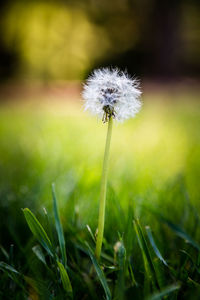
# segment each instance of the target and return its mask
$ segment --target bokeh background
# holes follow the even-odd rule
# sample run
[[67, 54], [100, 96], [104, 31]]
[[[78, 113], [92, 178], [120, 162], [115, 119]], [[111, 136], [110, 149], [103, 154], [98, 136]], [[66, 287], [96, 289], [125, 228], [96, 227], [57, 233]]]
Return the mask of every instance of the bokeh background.
[[157, 0], [125, 0], [107, 1], [103, 0], [47, 1], [31, 1], [9, 0], [1, 3], [1, 15], [0, 28], [1, 32], [0, 45], [0, 58], [1, 68], [0, 75], [2, 80], [13, 78], [22, 79], [33, 79], [46, 81], [51, 80], [77, 80], [84, 79], [87, 73], [95, 67], [107, 65], [116, 65], [123, 68], [127, 68], [130, 72], [139, 76], [144, 76], [160, 78], [165, 77], [172, 79], [179, 76], [192, 77], [198, 76], [200, 71], [199, 54], [200, 49], [199, 34], [199, 0], [179, 0], [171, 2], [166, 0], [161, 1]]
[[[200, 30], [199, 1], [195, 0], [160, 1], [156, 0], [134, 0], [34, 1], [9, 0], [1, 2], [0, 23], [0, 219], [1, 243], [7, 248], [12, 242], [21, 250], [21, 245], [26, 244], [30, 234], [20, 208], [28, 207], [34, 211], [38, 217], [44, 215], [43, 206], [51, 212], [51, 183], [55, 181], [62, 220], [65, 230], [75, 225], [84, 229], [87, 223], [95, 230], [98, 211], [99, 186], [106, 129], [102, 122], [83, 111], [81, 96], [82, 83], [94, 68], [106, 66], [116, 66], [141, 79], [143, 108], [136, 118], [114, 126], [111, 152], [106, 225], [106, 232], [113, 232], [112, 239], [117, 239], [117, 231], [124, 232], [123, 223], [118, 218], [125, 218], [131, 204], [134, 208], [135, 214], [141, 218], [145, 225], [150, 224], [159, 234], [160, 226], [151, 212], [150, 208], [159, 210], [166, 218], [183, 227], [195, 238], [199, 239], [199, 231], [196, 225], [199, 224], [200, 201], [200, 110], [199, 92], [200, 60]], [[171, 237], [171, 241], [176, 242], [176, 237]]]

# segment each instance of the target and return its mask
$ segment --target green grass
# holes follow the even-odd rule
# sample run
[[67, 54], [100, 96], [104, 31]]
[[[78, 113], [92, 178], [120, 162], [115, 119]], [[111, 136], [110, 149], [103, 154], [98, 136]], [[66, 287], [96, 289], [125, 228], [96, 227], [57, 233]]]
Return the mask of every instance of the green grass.
[[[102, 122], [84, 112], [80, 103], [41, 104], [41, 100], [35, 103], [7, 104], [1, 106], [0, 115], [0, 229], [2, 250], [0, 254], [1, 285], [0, 296], [4, 299], [27, 299], [27, 295], [35, 299], [62, 299], [73, 297], [65, 291], [71, 285], [74, 299], [197, 299], [200, 292], [200, 198], [200, 104], [195, 95], [176, 95], [177, 101], [170, 99], [170, 95], [161, 93], [145, 96], [143, 109], [137, 117], [122, 124], [115, 124], [112, 136], [103, 252], [99, 266], [94, 256], [95, 243], [92, 238], [97, 226], [100, 179], [106, 133], [106, 129]], [[52, 258], [43, 247], [41, 240], [32, 236], [21, 209], [28, 207], [35, 215], [43, 227], [56, 253]], [[54, 223], [55, 203], [52, 202], [51, 185], [54, 181], [55, 185], [59, 212]], [[63, 227], [65, 241], [64, 245], [60, 220]], [[66, 246], [67, 266], [64, 256]], [[41, 245], [32, 249], [40, 240]], [[91, 229], [90, 233], [87, 228], [87, 223]]]

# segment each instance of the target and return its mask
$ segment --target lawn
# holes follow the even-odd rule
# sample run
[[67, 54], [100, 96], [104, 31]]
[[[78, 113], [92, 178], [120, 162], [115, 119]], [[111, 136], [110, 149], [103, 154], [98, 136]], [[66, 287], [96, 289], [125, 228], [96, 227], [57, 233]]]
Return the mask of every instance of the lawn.
[[[67, 268], [73, 291], [74, 299], [109, 299], [110, 295], [112, 299], [165, 299], [199, 299], [200, 287], [200, 122], [200, 104], [195, 93], [174, 93], [166, 92], [151, 92], [143, 97], [143, 109], [135, 118], [123, 123], [114, 123], [111, 148], [105, 227], [105, 236], [101, 261], [100, 276], [90, 259], [95, 246], [91, 232], [95, 233], [97, 225], [100, 179], [106, 132], [106, 125], [96, 118], [83, 111], [81, 100], [71, 101], [48, 101], [44, 100], [11, 102], [1, 104], [0, 113], [0, 222], [1, 247], [0, 260], [19, 271], [20, 275], [0, 264], [2, 281], [0, 292], [2, 299], [28, 299], [53, 299], [66, 299], [72, 295], [64, 296], [62, 281], [57, 273], [52, 280], [49, 268], [56, 269], [44, 249], [48, 268], [31, 249], [38, 243], [28, 228], [22, 209], [26, 207], [32, 211], [57, 245], [52, 205], [51, 184], [55, 183], [56, 194], [66, 243]], [[87, 250], [86, 241], [92, 250]]]

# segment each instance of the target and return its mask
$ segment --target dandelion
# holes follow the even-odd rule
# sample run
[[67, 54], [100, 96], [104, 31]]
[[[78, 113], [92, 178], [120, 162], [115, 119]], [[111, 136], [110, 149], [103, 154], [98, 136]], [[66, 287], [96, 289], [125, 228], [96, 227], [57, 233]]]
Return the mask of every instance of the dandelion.
[[95, 254], [98, 260], [100, 257], [102, 245], [104, 229], [105, 212], [108, 166], [109, 153], [112, 130], [113, 118], [120, 122], [135, 116], [135, 114], [139, 112], [141, 105], [140, 97], [141, 93], [138, 86], [139, 85], [137, 80], [130, 77], [127, 73], [114, 69], [103, 68], [95, 70], [84, 86], [83, 95], [85, 109], [100, 117], [104, 123], [108, 123], [107, 135], [105, 149], [101, 183], [99, 212], [98, 229], [96, 248]]
[[115, 119], [119, 121], [123, 121], [132, 117], [139, 111], [141, 107], [141, 103], [140, 98], [141, 93], [138, 87], [138, 81], [129, 77], [127, 73], [122, 72], [117, 69], [110, 69], [106, 68], [104, 69], [96, 69], [93, 73], [88, 79], [84, 86], [83, 97], [85, 101], [84, 105], [86, 110], [88, 110], [93, 114], [95, 114], [102, 118], [104, 122], [108, 122], [110, 116]]

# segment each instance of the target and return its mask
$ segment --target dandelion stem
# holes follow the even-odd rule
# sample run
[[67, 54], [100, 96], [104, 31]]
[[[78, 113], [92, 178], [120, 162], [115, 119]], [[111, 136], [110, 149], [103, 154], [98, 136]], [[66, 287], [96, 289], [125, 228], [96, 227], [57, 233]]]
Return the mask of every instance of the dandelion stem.
[[104, 156], [102, 174], [101, 182], [100, 197], [99, 212], [98, 227], [98, 231], [96, 247], [95, 253], [97, 260], [99, 260], [101, 252], [103, 238], [104, 228], [105, 215], [106, 195], [107, 186], [108, 168], [109, 152], [111, 139], [112, 131], [112, 125], [113, 121], [112, 116], [110, 116], [108, 121], [108, 125], [106, 142]]

